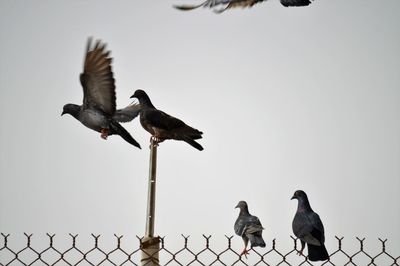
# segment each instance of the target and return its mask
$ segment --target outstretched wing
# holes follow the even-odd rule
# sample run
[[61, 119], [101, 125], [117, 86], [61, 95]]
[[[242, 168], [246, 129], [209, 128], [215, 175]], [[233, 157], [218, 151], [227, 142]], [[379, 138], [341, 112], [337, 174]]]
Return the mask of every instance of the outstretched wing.
[[116, 110], [116, 111], [113, 117], [116, 121], [121, 122], [129, 122], [131, 121], [140, 114], [141, 108], [140, 104], [131, 104], [126, 107], [125, 108]]
[[105, 50], [105, 45], [98, 40], [92, 48], [91, 38], [88, 39], [86, 55], [85, 57], [83, 73], [80, 75], [80, 79], [84, 94], [83, 104], [84, 108], [96, 108], [111, 116], [115, 113], [116, 106], [115, 83], [111, 66], [112, 58], [108, 57], [110, 52]]
[[265, 1], [266, 0], [241, 0], [239, 1], [230, 1], [226, 9], [231, 8], [240, 7], [244, 8], [245, 7], [251, 7], [257, 3]]
[[[201, 7], [207, 7], [212, 8], [219, 5], [226, 5], [234, 1], [239, 1], [237, 0], [206, 0], [206, 1], [200, 4], [196, 5], [189, 5], [185, 4], [179, 5], [174, 5], [174, 7], [180, 10], [184, 10], [185, 11], [190, 10]], [[243, 0], [239, 0], [241, 1]]]

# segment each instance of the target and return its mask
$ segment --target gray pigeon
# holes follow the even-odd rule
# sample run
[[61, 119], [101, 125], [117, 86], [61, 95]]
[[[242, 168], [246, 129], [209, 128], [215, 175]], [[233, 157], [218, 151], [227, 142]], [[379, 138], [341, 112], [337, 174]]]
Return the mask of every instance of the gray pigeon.
[[234, 225], [234, 230], [237, 235], [242, 237], [245, 246], [243, 250], [239, 255], [245, 255], [246, 259], [249, 253], [250, 249], [247, 251], [247, 246], [250, 239], [251, 248], [259, 246], [260, 247], [265, 247], [266, 245], [262, 237], [262, 230], [264, 230], [259, 219], [255, 216], [251, 215], [249, 212], [247, 203], [244, 201], [240, 201], [235, 208], [240, 208], [240, 212], [238, 217]]
[[141, 107], [137, 104], [132, 104], [123, 109], [116, 110], [115, 82], [111, 66], [112, 58], [108, 57], [110, 52], [105, 50], [105, 45], [98, 40], [93, 48], [89, 37], [84, 64], [84, 69], [80, 76], [80, 81], [83, 88], [83, 104], [79, 106], [75, 104], [68, 104], [64, 105], [62, 115], [69, 114], [78, 120], [87, 127], [101, 133], [101, 137], [106, 140], [109, 135], [118, 134], [127, 142], [139, 148], [141, 147], [135, 140], [118, 122], [127, 122], [133, 120], [139, 113]]
[[136, 90], [134, 94], [130, 98], [137, 98], [141, 106], [140, 115], [140, 120], [142, 127], [152, 135], [151, 139], [158, 143], [168, 139], [181, 140], [186, 142], [195, 148], [201, 151], [204, 148], [194, 140], [198, 139], [202, 139], [202, 132], [187, 125], [182, 121], [165, 113], [162, 111], [155, 108], [147, 94], [142, 90]]
[[[238, 7], [251, 7], [257, 3], [260, 3], [267, 0], [207, 0], [201, 4], [195, 5], [174, 5], [175, 8], [186, 11], [201, 7], [213, 8], [217, 6], [225, 6], [221, 9], [214, 9], [214, 12], [221, 13], [228, 9]], [[307, 6], [311, 4], [311, 0], [280, 0], [281, 4], [286, 7], [301, 6]]]
[[311, 261], [323, 261], [329, 259], [328, 253], [324, 245], [325, 240], [324, 233], [324, 228], [322, 222], [319, 217], [317, 213], [312, 210], [305, 192], [301, 190], [297, 190], [291, 199], [298, 199], [298, 208], [292, 223], [292, 228], [295, 236], [299, 238], [302, 246], [300, 252], [299, 250], [299, 255], [303, 255], [303, 252], [306, 242], [308, 247], [308, 259]]

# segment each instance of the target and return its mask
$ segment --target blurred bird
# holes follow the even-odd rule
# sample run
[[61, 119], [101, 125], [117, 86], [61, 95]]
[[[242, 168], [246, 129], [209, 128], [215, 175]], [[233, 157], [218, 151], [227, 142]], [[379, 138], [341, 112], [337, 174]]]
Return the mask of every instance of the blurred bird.
[[124, 140], [136, 147], [141, 148], [138, 142], [117, 122], [127, 122], [133, 120], [139, 113], [141, 107], [137, 104], [132, 104], [123, 109], [116, 110], [115, 82], [111, 66], [112, 58], [109, 57], [110, 52], [105, 50], [105, 45], [98, 41], [92, 46], [92, 41], [90, 37], [87, 43], [87, 47], [83, 70], [80, 76], [80, 81], [83, 88], [83, 105], [69, 104], [64, 105], [62, 115], [69, 114], [78, 120], [87, 127], [101, 133], [101, 137], [106, 140], [109, 135], [117, 134], [121, 136]]
[[167, 139], [181, 140], [186, 142], [195, 148], [201, 151], [204, 148], [194, 140], [198, 139], [202, 139], [202, 132], [187, 125], [182, 121], [165, 113], [162, 111], [155, 108], [147, 94], [142, 90], [136, 90], [134, 94], [130, 98], [138, 98], [141, 107], [140, 114], [140, 120], [142, 127], [152, 135], [151, 140], [154, 140], [157, 144]]
[[317, 213], [312, 210], [305, 192], [301, 190], [297, 190], [291, 199], [298, 199], [298, 208], [292, 223], [292, 228], [295, 236], [299, 238], [301, 243], [301, 249], [298, 254], [303, 256], [303, 251], [305, 247], [305, 243], [307, 243], [308, 249], [308, 259], [311, 261], [323, 261], [329, 259], [328, 253], [324, 245], [325, 238], [324, 233], [324, 228], [322, 222], [319, 217]]
[[[200, 7], [213, 8], [217, 6], [225, 6], [220, 9], [214, 9], [214, 12], [221, 13], [228, 9], [237, 7], [241, 7], [243, 8], [247, 7], [251, 7], [257, 3], [260, 3], [268, 0], [207, 0], [201, 4], [195, 5], [174, 5], [174, 7], [180, 10], [184, 10], [185, 11], [195, 9]], [[281, 4], [286, 7], [301, 6], [307, 6], [311, 4], [311, 0], [280, 0]]]
[[[261, 247], [265, 247], [266, 245], [262, 237], [262, 230], [264, 230], [259, 219], [255, 216], [251, 215], [249, 212], [247, 203], [244, 201], [240, 201], [235, 208], [239, 208], [240, 212], [238, 217], [234, 225], [234, 230], [237, 235], [242, 237], [245, 246], [243, 250], [239, 255], [245, 255], [246, 259], [249, 253], [250, 249], [257, 246]], [[247, 250], [247, 245], [250, 240], [251, 248]]]

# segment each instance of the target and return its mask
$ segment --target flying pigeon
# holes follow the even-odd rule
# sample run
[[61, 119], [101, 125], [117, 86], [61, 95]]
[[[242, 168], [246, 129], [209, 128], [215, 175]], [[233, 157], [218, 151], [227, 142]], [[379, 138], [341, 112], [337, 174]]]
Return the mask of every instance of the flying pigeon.
[[[235, 208], [240, 208], [240, 212], [238, 217], [234, 225], [234, 230], [237, 235], [242, 237], [245, 246], [243, 250], [239, 255], [245, 255], [246, 259], [251, 248], [257, 247], [257, 246], [261, 247], [265, 247], [266, 245], [262, 237], [262, 230], [264, 230], [259, 219], [255, 216], [254, 216], [249, 213], [247, 203], [244, 201], [240, 201]], [[248, 251], [247, 246], [250, 239], [251, 247]]]
[[[180, 10], [184, 10], [185, 11], [195, 9], [201, 7], [213, 8], [217, 6], [225, 6], [221, 9], [214, 9], [214, 12], [221, 13], [230, 8], [240, 7], [244, 8], [247, 7], [251, 7], [257, 3], [260, 3], [267, 0], [207, 0], [201, 4], [195, 5], [185, 5], [187, 4], [179, 5], [174, 5], [174, 7]], [[311, 4], [311, 0], [280, 0], [281, 4], [286, 7], [301, 6], [307, 6]]]
[[194, 140], [198, 139], [202, 139], [202, 132], [187, 125], [182, 121], [165, 113], [162, 111], [155, 108], [147, 94], [142, 90], [136, 90], [134, 94], [130, 98], [138, 98], [141, 107], [140, 114], [140, 122], [144, 129], [152, 135], [151, 140], [154, 140], [157, 144], [167, 139], [183, 140], [195, 148], [201, 151], [204, 148]]
[[78, 120], [87, 127], [101, 133], [101, 137], [106, 140], [109, 135], [118, 134], [127, 142], [139, 148], [141, 147], [135, 140], [118, 122], [128, 122], [135, 118], [140, 113], [140, 105], [136, 104], [132, 104], [123, 109], [116, 110], [115, 82], [111, 66], [112, 59], [109, 55], [110, 51], [106, 51], [105, 45], [98, 40], [93, 47], [90, 37], [87, 44], [86, 56], [84, 62], [84, 66], [83, 73], [80, 74], [80, 81], [83, 88], [83, 104], [79, 106], [75, 104], [68, 104], [64, 105], [62, 115], [69, 114]]
[[303, 252], [306, 242], [308, 246], [308, 259], [311, 261], [323, 261], [329, 259], [328, 253], [324, 245], [325, 240], [324, 233], [324, 228], [322, 222], [319, 217], [317, 213], [312, 210], [305, 192], [300, 190], [297, 190], [291, 199], [298, 199], [298, 208], [292, 223], [292, 228], [295, 236], [299, 238], [301, 243], [301, 249], [298, 254], [303, 256]]

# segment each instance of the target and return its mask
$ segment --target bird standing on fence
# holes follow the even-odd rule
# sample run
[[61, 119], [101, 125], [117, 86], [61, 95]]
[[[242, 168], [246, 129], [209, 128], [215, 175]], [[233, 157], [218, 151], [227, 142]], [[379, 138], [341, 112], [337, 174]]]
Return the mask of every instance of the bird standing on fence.
[[101, 133], [101, 138], [106, 139], [110, 135], [116, 134], [120, 136], [129, 143], [139, 148], [141, 147], [135, 140], [118, 122], [127, 122], [132, 120], [139, 114], [140, 106], [132, 104], [123, 109], [116, 110], [115, 82], [111, 66], [112, 58], [108, 57], [110, 52], [105, 50], [105, 45], [98, 41], [93, 47], [89, 37], [84, 64], [84, 69], [80, 76], [80, 81], [83, 88], [83, 104], [79, 106], [75, 104], [68, 104], [64, 105], [62, 115], [69, 114], [78, 120], [87, 127]]
[[238, 217], [234, 225], [234, 230], [237, 235], [242, 237], [245, 246], [243, 250], [239, 255], [245, 255], [246, 259], [248, 253], [249, 255], [249, 250], [247, 250], [247, 245], [250, 240], [251, 248], [259, 246], [260, 247], [265, 247], [266, 245], [262, 237], [262, 230], [264, 230], [259, 219], [255, 216], [251, 215], [249, 212], [247, 203], [244, 201], [240, 201], [235, 208], [239, 208], [240, 212]]
[[159, 143], [167, 139], [181, 140], [186, 142], [195, 148], [199, 150], [203, 150], [203, 147], [198, 143], [194, 140], [202, 138], [202, 132], [187, 125], [182, 121], [165, 113], [162, 111], [155, 108], [147, 94], [142, 90], [136, 90], [134, 94], [130, 98], [137, 98], [141, 106], [140, 115], [140, 120], [142, 127], [152, 135], [151, 139], [157, 143]]
[[[251, 7], [257, 3], [260, 3], [267, 0], [207, 0], [201, 4], [195, 5], [185, 5], [187, 4], [179, 5], [174, 5], [175, 8], [186, 11], [201, 7], [213, 8], [217, 6], [226, 6], [221, 9], [214, 9], [214, 12], [221, 13], [228, 9], [237, 7], [241, 7], [243, 8], [247, 7]], [[309, 0], [280, 0], [281, 4], [286, 7], [301, 6], [308, 6], [312, 2]]]
[[303, 255], [303, 251], [305, 247], [305, 243], [307, 243], [308, 249], [308, 259], [311, 261], [321, 261], [329, 259], [329, 256], [324, 244], [325, 239], [324, 234], [324, 228], [321, 220], [318, 214], [313, 211], [309, 203], [308, 198], [305, 192], [301, 190], [297, 190], [291, 199], [298, 199], [298, 208], [292, 223], [292, 228], [295, 236], [299, 238], [302, 246], [300, 252], [299, 250], [299, 255]]

